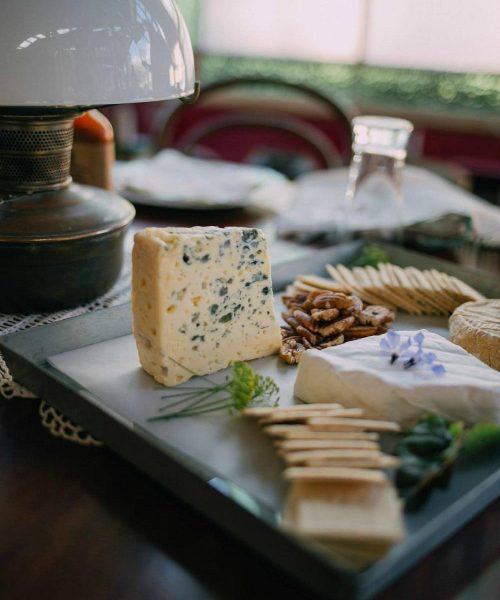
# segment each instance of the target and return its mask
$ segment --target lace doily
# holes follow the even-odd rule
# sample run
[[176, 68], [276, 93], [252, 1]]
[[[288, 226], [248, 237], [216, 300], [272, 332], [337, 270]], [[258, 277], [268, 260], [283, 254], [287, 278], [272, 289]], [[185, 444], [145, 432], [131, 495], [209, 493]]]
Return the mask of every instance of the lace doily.
[[[88, 304], [69, 309], [51, 313], [23, 315], [19, 314], [0, 314], [0, 336], [55, 322], [67, 318], [81, 315], [90, 312], [124, 303], [130, 300], [130, 279], [131, 263], [130, 259], [131, 239], [131, 234], [129, 234], [125, 247], [124, 267], [118, 281], [108, 293]], [[44, 398], [40, 403], [39, 412], [41, 419], [41, 424], [53, 435], [75, 443], [98, 446], [103, 444], [94, 438], [77, 424], [73, 422], [59, 411], [50, 405], [50, 398]], [[0, 394], [4, 399], [25, 398], [38, 400], [35, 395], [14, 380], [3, 357], [0, 352]]]

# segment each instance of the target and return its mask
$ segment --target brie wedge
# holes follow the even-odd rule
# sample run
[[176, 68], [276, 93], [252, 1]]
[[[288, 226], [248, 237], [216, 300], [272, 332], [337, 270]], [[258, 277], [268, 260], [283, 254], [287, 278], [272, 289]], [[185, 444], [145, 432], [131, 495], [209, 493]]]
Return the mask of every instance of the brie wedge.
[[[404, 427], [410, 426], [422, 416], [429, 413], [436, 413], [449, 420], [461, 420], [469, 424], [480, 422], [500, 422], [500, 374], [455, 344], [432, 332], [425, 331], [425, 351], [435, 353], [438, 361], [444, 365], [446, 372], [438, 376], [421, 364], [405, 370], [401, 360], [391, 365], [388, 356], [383, 354], [379, 346], [381, 336], [365, 338], [320, 351], [315, 349], [307, 350], [301, 357], [294, 392], [297, 397], [306, 402], [335, 402], [347, 407], [359, 407], [364, 409], [366, 418], [379, 418], [397, 421]], [[415, 331], [399, 331], [402, 339], [415, 335]]]

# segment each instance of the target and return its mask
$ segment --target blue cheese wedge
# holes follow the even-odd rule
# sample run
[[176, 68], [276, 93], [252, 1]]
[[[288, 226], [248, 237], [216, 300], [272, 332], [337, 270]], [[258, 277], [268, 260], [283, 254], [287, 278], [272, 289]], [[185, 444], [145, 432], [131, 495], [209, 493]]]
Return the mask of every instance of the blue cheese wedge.
[[281, 343], [280, 328], [275, 315], [269, 262], [265, 237], [259, 229], [241, 228], [194, 227], [190, 228], [147, 228], [136, 234], [134, 239], [132, 289], [133, 330], [142, 367], [160, 383], [167, 386], [177, 385], [196, 375], [205, 375], [227, 367], [231, 361], [259, 358], [279, 351]]

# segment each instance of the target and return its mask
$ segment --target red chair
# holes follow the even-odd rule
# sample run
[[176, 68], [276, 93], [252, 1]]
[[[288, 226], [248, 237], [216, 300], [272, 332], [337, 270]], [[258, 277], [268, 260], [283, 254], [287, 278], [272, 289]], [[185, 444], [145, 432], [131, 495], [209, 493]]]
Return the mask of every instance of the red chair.
[[154, 126], [155, 149], [175, 148], [189, 155], [271, 166], [283, 172], [292, 178], [306, 171], [335, 167], [348, 164], [350, 156], [351, 131], [349, 118], [339, 105], [318, 91], [299, 84], [258, 77], [247, 77], [214, 83], [204, 88], [195, 104], [182, 104], [171, 113], [170, 105], [166, 104], [165, 109], [158, 114]]

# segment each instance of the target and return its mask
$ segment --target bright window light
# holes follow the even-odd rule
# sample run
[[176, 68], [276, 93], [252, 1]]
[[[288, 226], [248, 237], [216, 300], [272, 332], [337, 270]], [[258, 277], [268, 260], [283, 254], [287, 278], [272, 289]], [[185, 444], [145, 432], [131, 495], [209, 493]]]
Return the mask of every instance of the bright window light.
[[361, 59], [363, 50], [364, 0], [203, 0], [200, 4], [201, 12], [199, 24], [199, 49], [207, 53], [252, 56], [267, 56], [275, 58], [287, 58], [317, 61], [340, 62], [357, 62]]
[[199, 0], [198, 49], [208, 54], [294, 59], [338, 63], [362, 63], [377, 65], [464, 72], [479, 72], [500, 73], [500, 0]]
[[500, 73], [500, 0], [370, 0], [368, 19], [366, 51], [365, 60], [368, 64], [468, 72], [485, 72]]

